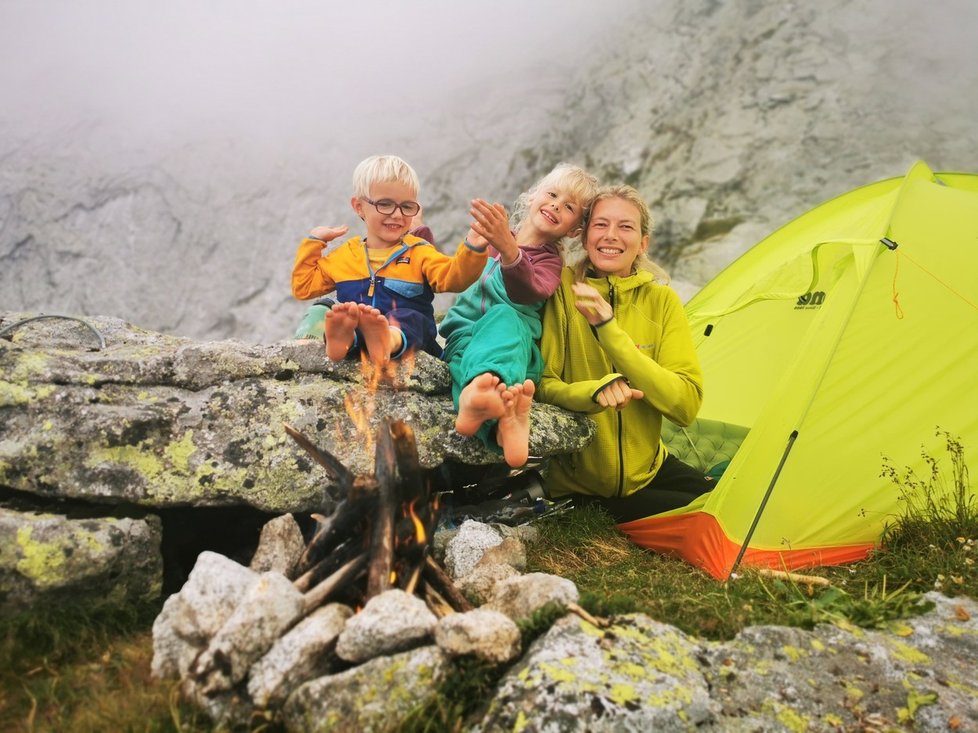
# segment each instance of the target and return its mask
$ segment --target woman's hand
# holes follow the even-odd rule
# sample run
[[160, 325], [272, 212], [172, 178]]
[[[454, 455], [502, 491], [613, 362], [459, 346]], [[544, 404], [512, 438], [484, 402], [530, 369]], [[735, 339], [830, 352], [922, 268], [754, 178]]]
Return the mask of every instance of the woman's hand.
[[471, 204], [470, 213], [473, 218], [471, 229], [476, 234], [484, 238], [502, 255], [502, 261], [505, 266], [516, 261], [519, 256], [519, 247], [509, 227], [509, 217], [504, 206], [497, 203], [491, 204], [481, 199], [474, 199]]
[[575, 296], [575, 307], [591, 325], [596, 326], [608, 322], [613, 316], [613, 311], [611, 306], [600, 294], [595, 288], [585, 283], [578, 282], [571, 285]]
[[597, 403], [606, 408], [613, 408], [618, 411], [622, 410], [632, 399], [641, 400], [644, 396], [644, 392], [630, 387], [627, 381], [624, 377], [620, 377], [602, 389], [598, 394], [596, 398]]
[[326, 242], [330, 242], [334, 239], [344, 235], [350, 229], [345, 224], [344, 226], [334, 227], [319, 226], [314, 228], [310, 231], [310, 237]]

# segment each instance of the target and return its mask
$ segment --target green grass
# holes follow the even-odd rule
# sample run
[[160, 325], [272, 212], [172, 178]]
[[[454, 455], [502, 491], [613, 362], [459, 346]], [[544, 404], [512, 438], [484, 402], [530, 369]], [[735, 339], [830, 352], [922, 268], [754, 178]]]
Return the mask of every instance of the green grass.
[[[700, 638], [729, 639], [747, 625], [770, 624], [810, 627], [823, 621], [875, 628], [898, 628], [900, 620], [928, 609], [920, 596], [931, 589], [978, 599], [978, 510], [972, 497], [962, 445], [943, 432], [948, 443], [945, 458], [927, 458], [929, 474], [921, 478], [884, 460], [883, 471], [900, 489], [904, 511], [886, 529], [880, 549], [861, 563], [807, 571], [830, 580], [829, 588], [778, 580], [744, 568], [732, 582], [721, 582], [679, 560], [656, 555], [631, 544], [606, 514], [595, 508], [577, 510], [539, 522], [540, 539], [528, 548], [529, 570], [554, 573], [575, 581], [582, 594], [581, 605], [593, 615], [605, 617], [638, 610]], [[151, 624], [159, 608], [150, 608], [120, 616], [83, 618], [69, 612], [46, 608], [29, 617], [0, 622], [0, 731], [113, 731], [194, 733], [215, 730], [177, 699], [175, 683], [152, 680], [149, 673], [152, 654]], [[504, 670], [472, 660], [461, 660], [436, 702], [418, 709], [403, 729], [431, 733], [454, 730], [459, 721], [478, 710]], [[545, 630], [558, 614], [546, 609], [521, 627], [525, 645]], [[274, 733], [276, 727], [262, 722], [251, 729]]]

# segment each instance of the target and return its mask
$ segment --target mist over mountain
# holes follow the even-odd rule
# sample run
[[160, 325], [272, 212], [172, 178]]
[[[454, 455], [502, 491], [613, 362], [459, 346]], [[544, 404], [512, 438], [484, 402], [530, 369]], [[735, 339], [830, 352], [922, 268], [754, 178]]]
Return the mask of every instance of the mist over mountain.
[[686, 295], [760, 238], [819, 203], [854, 187], [903, 173], [919, 158], [936, 170], [978, 170], [978, 3], [948, 0], [923, 6], [904, 0], [829, 0], [815, 4], [762, 1], [659, 0], [652, 2], [498, 4], [464, 11], [447, 2], [371, 3], [333, 10], [310, 3], [88, 3], [69, 6], [44, 1], [0, 7], [0, 304], [4, 309], [119, 316], [149, 329], [189, 336], [267, 342], [288, 338], [306, 306], [290, 297], [289, 276], [297, 242], [315, 224], [359, 224], [349, 207], [352, 167], [372, 153], [395, 153], [409, 160], [421, 177], [425, 218], [443, 247], [452, 249], [467, 227], [468, 200], [479, 195], [509, 204], [530, 184], [562, 159], [585, 164], [606, 182], [632, 182], [649, 200], [657, 222], [653, 255], [666, 264]]

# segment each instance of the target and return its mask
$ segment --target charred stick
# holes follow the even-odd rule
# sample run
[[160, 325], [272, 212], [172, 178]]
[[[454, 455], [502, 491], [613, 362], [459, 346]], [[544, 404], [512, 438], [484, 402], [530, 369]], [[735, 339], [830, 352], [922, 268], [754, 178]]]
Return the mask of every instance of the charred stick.
[[352, 486], [354, 475], [340, 461], [330, 454], [317, 448], [312, 442], [301, 433], [290, 425], [283, 423], [284, 429], [315, 461], [321, 465], [334, 480], [344, 489], [348, 490]]
[[447, 599], [455, 610], [462, 612], [473, 610], [473, 606], [462, 594], [451, 579], [430, 555], [425, 561], [423, 575], [429, 586], [431, 586]]
[[393, 554], [395, 511], [400, 503], [396, 488], [397, 479], [396, 466], [396, 458], [390, 420], [385, 418], [378, 433], [375, 460], [375, 477], [377, 485], [377, 500], [376, 511], [373, 518], [369, 568], [366, 595], [367, 600], [391, 588], [391, 572], [393, 564]]
[[356, 555], [363, 552], [362, 543], [350, 539], [341, 544], [320, 560], [311, 568], [293, 582], [294, 587], [303, 593], [333, 573]]
[[440, 619], [455, 612], [455, 610], [430, 584], [426, 584], [424, 590], [425, 601], [430, 610]]
[[[301, 556], [297, 568], [298, 573], [304, 573], [311, 569], [318, 561], [347, 539], [355, 535], [357, 526], [368, 513], [376, 497], [363, 486], [363, 490], [351, 489], [350, 496], [339, 503], [333, 515], [320, 525]], [[356, 488], [364, 482], [358, 478], [355, 483]]]
[[335, 591], [354, 579], [363, 569], [366, 564], [367, 558], [366, 553], [362, 553], [346, 563], [338, 570], [317, 585], [310, 591], [304, 595], [304, 612], [308, 613], [322, 604]]
[[404, 588], [405, 592], [409, 594], [414, 594], [418, 583], [420, 579], [423, 566], [419, 565], [414, 568], [409, 579]]

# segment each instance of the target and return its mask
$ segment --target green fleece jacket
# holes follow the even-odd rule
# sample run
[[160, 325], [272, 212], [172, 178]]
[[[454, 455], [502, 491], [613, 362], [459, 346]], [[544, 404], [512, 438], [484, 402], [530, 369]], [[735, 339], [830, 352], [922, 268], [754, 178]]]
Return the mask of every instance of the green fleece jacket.
[[[552, 496], [577, 493], [608, 497], [629, 495], [652, 481], [667, 453], [660, 437], [663, 416], [684, 427], [694, 419], [703, 401], [703, 377], [680, 298], [672, 288], [655, 283], [651, 273], [641, 271], [628, 277], [586, 278], [586, 282], [595, 287], [612, 306], [615, 317], [599, 327], [592, 327], [574, 306], [572, 269], [563, 268], [560, 287], [545, 306], [541, 344], [544, 367], [538, 399], [567, 409], [590, 414], [597, 425], [595, 439], [579, 453], [553, 457], [547, 483]], [[600, 390], [623, 375], [634, 388], [644, 391], [644, 399], [631, 401], [621, 412], [601, 407], [595, 400]]]

